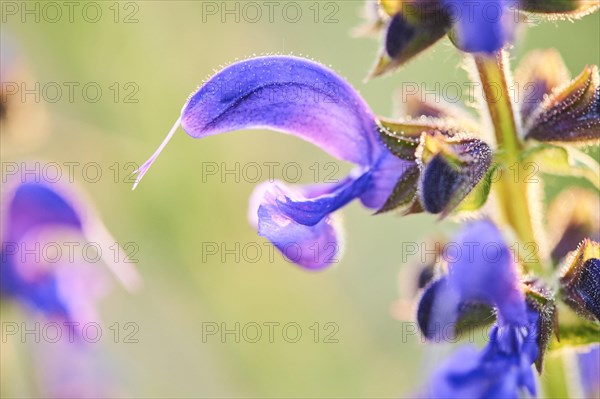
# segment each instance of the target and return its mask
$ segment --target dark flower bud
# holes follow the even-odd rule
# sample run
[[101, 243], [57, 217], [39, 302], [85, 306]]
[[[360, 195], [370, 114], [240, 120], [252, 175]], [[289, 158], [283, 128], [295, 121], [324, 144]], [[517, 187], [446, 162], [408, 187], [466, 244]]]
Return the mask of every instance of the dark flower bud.
[[596, 242], [586, 239], [580, 244], [578, 249], [570, 253], [567, 258], [560, 279], [561, 288], [560, 292], [564, 301], [580, 315], [593, 321], [600, 322], [600, 245]]
[[390, 2], [382, 2], [383, 9], [391, 18], [385, 31], [383, 52], [369, 77], [379, 76], [402, 65], [438, 41], [447, 33], [451, 26], [449, 16], [434, 2], [424, 2], [408, 1], [406, 2], [398, 2], [394, 5]]
[[526, 130], [526, 137], [545, 142], [590, 142], [600, 139], [600, 80], [597, 66], [586, 67], [580, 75], [564, 88], [557, 90], [543, 102], [527, 123]]
[[552, 19], [582, 17], [594, 11], [600, 6], [600, 2], [597, 0], [520, 0], [519, 9], [523, 11], [541, 14], [547, 14], [548, 18]]
[[450, 137], [445, 136], [440, 133], [423, 134], [417, 153], [417, 161], [421, 167], [421, 177], [419, 185], [419, 196], [421, 203], [426, 211], [436, 214], [441, 213], [443, 218], [454, 209], [471, 191], [483, 177], [491, 164], [492, 153], [488, 145], [482, 141], [465, 135], [461, 135]]
[[413, 162], [400, 177], [392, 193], [386, 202], [377, 213], [381, 213], [402, 207], [405, 215], [423, 212], [424, 208], [420, 202], [417, 192], [421, 169], [416, 160], [416, 153], [424, 136], [439, 135], [449, 138], [459, 134], [460, 130], [447, 120], [432, 118], [424, 119], [393, 122], [385, 119], [380, 120], [379, 130], [381, 139], [387, 148], [395, 155], [404, 160]]

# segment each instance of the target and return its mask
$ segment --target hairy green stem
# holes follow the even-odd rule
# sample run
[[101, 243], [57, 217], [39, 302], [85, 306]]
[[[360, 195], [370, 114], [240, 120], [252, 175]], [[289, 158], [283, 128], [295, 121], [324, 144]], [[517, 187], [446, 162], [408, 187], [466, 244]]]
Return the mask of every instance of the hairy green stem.
[[529, 197], [530, 190], [526, 181], [527, 171], [520, 161], [520, 155], [522, 148], [518, 127], [520, 123], [514, 111], [507, 80], [508, 71], [506, 54], [499, 52], [494, 56], [490, 57], [481, 55], [475, 56], [475, 61], [482, 85], [485, 99], [492, 122], [497, 144], [497, 160], [501, 175], [493, 188], [500, 208], [502, 221], [511, 226], [520, 242], [518, 254], [526, 269], [541, 271], [539, 248], [533, 226]]

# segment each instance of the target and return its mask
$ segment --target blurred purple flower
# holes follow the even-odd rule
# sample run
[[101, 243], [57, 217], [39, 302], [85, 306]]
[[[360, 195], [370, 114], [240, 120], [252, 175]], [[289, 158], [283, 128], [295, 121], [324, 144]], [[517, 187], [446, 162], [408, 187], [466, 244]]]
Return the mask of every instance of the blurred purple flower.
[[83, 200], [83, 195], [60, 183], [46, 181], [41, 174], [28, 175], [22, 180], [9, 182], [3, 195], [2, 224], [2, 242], [0, 270], [0, 293], [21, 303], [31, 310], [49, 319], [80, 323], [98, 320], [95, 304], [107, 291], [107, 280], [103, 269], [99, 269], [97, 264], [88, 262], [83, 258], [63, 254], [51, 258], [43, 253], [47, 248], [60, 246], [61, 239], [68, 237], [82, 238], [102, 248], [103, 260], [123, 285], [130, 290], [136, 289], [140, 283], [136, 270], [126, 261], [115, 263], [108, 255], [110, 246], [114, 241], [91, 207]]
[[462, 348], [435, 372], [427, 388], [427, 398], [518, 398], [520, 390], [527, 389], [531, 395], [536, 393], [532, 365], [538, 356], [538, 312], [526, 305], [525, 296], [520, 286], [519, 273], [511, 253], [499, 230], [489, 221], [478, 221], [469, 224], [457, 235], [453, 243], [446, 246], [445, 258], [448, 264], [448, 274], [432, 283], [426, 288], [418, 307], [418, 322], [425, 336], [429, 339], [437, 338], [448, 333], [447, 326], [455, 327], [460, 318], [475, 304], [484, 304], [494, 308], [497, 315], [497, 324], [493, 326], [489, 335], [490, 341], [481, 353], [470, 347]]
[[454, 28], [456, 32], [456, 43], [463, 50], [469, 52], [483, 52], [491, 54], [513, 40], [517, 19], [516, 10], [520, 2], [516, 0], [497, 0], [475, 1], [453, 0], [442, 0], [442, 9], [450, 15], [450, 19], [454, 24]]
[[583, 348], [578, 348], [577, 355], [577, 368], [579, 372], [580, 384], [582, 392], [580, 392], [582, 398], [595, 398], [600, 397], [600, 344], [596, 343]]
[[460, 348], [434, 372], [425, 390], [427, 398], [458, 398], [462, 399], [475, 398], [497, 399], [520, 398], [525, 390], [531, 395], [536, 395], [535, 379], [532, 365], [538, 356], [537, 325], [539, 317], [538, 312], [530, 308], [527, 313], [529, 323], [525, 326], [504, 325], [500, 322], [493, 327], [489, 335], [489, 343], [479, 352], [471, 345]]
[[520, 285], [517, 267], [510, 250], [496, 226], [490, 221], [485, 220], [470, 223], [457, 235], [452, 243], [447, 245], [444, 257], [448, 264], [448, 274], [433, 282], [426, 288], [419, 305], [417, 318], [422, 331], [427, 338], [432, 339], [448, 332], [445, 326], [453, 326], [459, 320], [466, 305], [478, 303], [487, 305], [496, 309], [499, 322], [503, 325], [527, 326], [525, 297]]
[[249, 214], [260, 235], [268, 239], [292, 261], [308, 269], [319, 269], [329, 265], [342, 253], [339, 226], [332, 213], [358, 197], [367, 208], [379, 209], [386, 201], [409, 163], [396, 158], [379, 140], [377, 120], [365, 102], [351, 86], [334, 72], [319, 64], [305, 59], [286, 56], [270, 56], [250, 59], [236, 63], [222, 70], [205, 83], [191, 97], [183, 108], [181, 116], [161, 146], [139, 170], [138, 183], [180, 124], [191, 137], [199, 138], [240, 129], [269, 129], [297, 136], [320, 147], [334, 157], [357, 165], [350, 175], [338, 183], [330, 185], [321, 184], [291, 187], [281, 182], [264, 183], [258, 187], [252, 197]]

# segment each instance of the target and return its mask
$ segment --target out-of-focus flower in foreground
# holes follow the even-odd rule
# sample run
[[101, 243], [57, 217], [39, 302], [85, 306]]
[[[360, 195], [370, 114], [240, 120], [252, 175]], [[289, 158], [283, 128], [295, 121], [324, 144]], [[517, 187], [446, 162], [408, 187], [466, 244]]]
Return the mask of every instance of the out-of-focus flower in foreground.
[[[0, 253], [0, 295], [19, 304], [27, 311], [31, 323], [58, 326], [60, 333], [56, 341], [37, 340], [32, 350], [39, 393], [43, 396], [64, 398], [105, 397], [123, 394], [112, 380], [114, 375], [99, 346], [86, 335], [90, 325], [101, 325], [96, 303], [107, 294], [110, 284], [107, 271], [100, 264], [105, 263], [124, 287], [130, 291], [136, 290], [141, 282], [136, 270], [120, 252], [115, 260], [113, 250], [116, 244], [85, 197], [65, 183], [50, 181], [40, 174], [29, 174], [9, 179], [2, 193], [2, 249]], [[87, 252], [91, 248], [98, 248], [98, 253]]]
[[2, 211], [2, 248], [0, 256], [1, 293], [27, 307], [30, 311], [41, 314], [48, 318], [71, 322], [85, 322], [98, 320], [95, 303], [106, 293], [107, 276], [104, 268], [82, 257], [82, 251], [67, 252], [63, 243], [81, 244], [82, 239], [94, 246], [102, 249], [103, 261], [126, 288], [132, 291], [139, 286], [140, 280], [136, 270], [125, 258], [115, 262], [109, 247], [115, 243], [94, 210], [81, 194], [65, 184], [47, 181], [41, 174], [29, 174], [22, 179], [16, 178], [8, 181], [3, 192]]
[[480, 322], [472, 315], [487, 306], [493, 309], [494, 313], [481, 313], [486, 319], [496, 317], [496, 323], [490, 331], [488, 343], [480, 353], [473, 347], [461, 348], [448, 359], [433, 375], [426, 388], [426, 398], [483, 398], [496, 397], [500, 398], [517, 397], [524, 391], [535, 394], [535, 381], [532, 366], [540, 354], [539, 335], [540, 313], [527, 303], [517, 263], [499, 230], [490, 221], [472, 222], [459, 233], [445, 255], [448, 274], [430, 283], [425, 289], [420, 301], [417, 316], [422, 333], [430, 340], [452, 340], [462, 319], [469, 318], [473, 323]]

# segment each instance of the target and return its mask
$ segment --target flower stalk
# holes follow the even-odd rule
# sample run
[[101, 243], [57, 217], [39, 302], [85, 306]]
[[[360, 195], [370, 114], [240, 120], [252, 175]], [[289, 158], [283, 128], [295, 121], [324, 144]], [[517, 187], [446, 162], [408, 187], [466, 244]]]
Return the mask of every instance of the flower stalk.
[[539, 245], [534, 231], [526, 166], [519, 160], [523, 146], [519, 133], [520, 122], [517, 118], [509, 91], [508, 76], [508, 63], [507, 52], [499, 51], [493, 56], [475, 55], [475, 62], [482, 84], [485, 100], [493, 126], [497, 147], [496, 160], [500, 174], [498, 181], [494, 184], [494, 192], [497, 199], [501, 221], [512, 228], [520, 242], [520, 249], [519, 254], [525, 268], [531, 271], [541, 271], [542, 267], [539, 252]]

